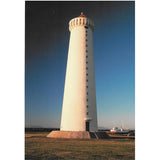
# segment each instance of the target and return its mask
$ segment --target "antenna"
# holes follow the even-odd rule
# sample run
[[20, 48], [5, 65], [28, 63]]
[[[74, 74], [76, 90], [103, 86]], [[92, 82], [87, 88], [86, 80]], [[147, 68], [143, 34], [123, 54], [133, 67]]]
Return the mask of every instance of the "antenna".
[[124, 130], [124, 121], [122, 119], [122, 127]]
[[116, 121], [112, 121], [113, 123], [113, 127], [116, 127], [115, 122]]

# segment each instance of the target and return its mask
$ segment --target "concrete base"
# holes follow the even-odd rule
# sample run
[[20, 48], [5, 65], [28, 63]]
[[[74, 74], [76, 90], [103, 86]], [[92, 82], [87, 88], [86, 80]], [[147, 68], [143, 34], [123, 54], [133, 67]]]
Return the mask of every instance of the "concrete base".
[[47, 136], [48, 138], [52, 138], [67, 139], [106, 139], [110, 138], [106, 132], [96, 132], [80, 131], [54, 131], [50, 132]]

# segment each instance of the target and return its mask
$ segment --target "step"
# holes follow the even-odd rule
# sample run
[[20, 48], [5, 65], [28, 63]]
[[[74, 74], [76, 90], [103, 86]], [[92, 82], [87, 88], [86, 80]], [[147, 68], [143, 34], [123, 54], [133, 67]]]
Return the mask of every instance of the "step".
[[95, 132], [95, 133], [99, 140], [100, 139], [106, 139], [110, 138], [106, 132]]
[[94, 132], [89, 132], [91, 138], [96, 138], [96, 136]]

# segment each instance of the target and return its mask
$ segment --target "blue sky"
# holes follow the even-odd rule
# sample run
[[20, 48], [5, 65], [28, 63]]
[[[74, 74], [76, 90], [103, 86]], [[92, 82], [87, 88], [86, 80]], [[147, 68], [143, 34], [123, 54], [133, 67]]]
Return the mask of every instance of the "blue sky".
[[26, 5], [26, 19], [25, 64], [25, 122], [27, 127], [59, 127], [60, 123], [63, 97], [67, 59], [69, 39], [70, 33], [69, 34], [68, 24], [69, 20], [80, 15], [81, 11], [83, 11], [85, 15], [93, 20], [95, 24], [95, 29], [93, 33], [94, 58], [95, 68], [96, 93], [98, 117], [98, 123], [99, 127], [111, 128], [114, 125], [121, 126], [122, 120], [126, 128], [134, 128], [135, 122], [135, 21], [134, 2], [64, 2], [28, 2]]

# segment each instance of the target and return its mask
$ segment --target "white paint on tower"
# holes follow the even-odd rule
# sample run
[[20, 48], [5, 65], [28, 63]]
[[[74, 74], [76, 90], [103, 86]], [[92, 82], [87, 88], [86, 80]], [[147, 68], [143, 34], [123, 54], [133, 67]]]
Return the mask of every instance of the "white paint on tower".
[[93, 42], [92, 33], [94, 29], [94, 25], [92, 21], [84, 16], [82, 12], [79, 17], [73, 19], [69, 22], [70, 38], [68, 56], [65, 83], [63, 102], [61, 121], [61, 125], [60, 130], [63, 131], [97, 131], [98, 127], [97, 126], [97, 111], [96, 104], [95, 81], [94, 67], [93, 46]]

